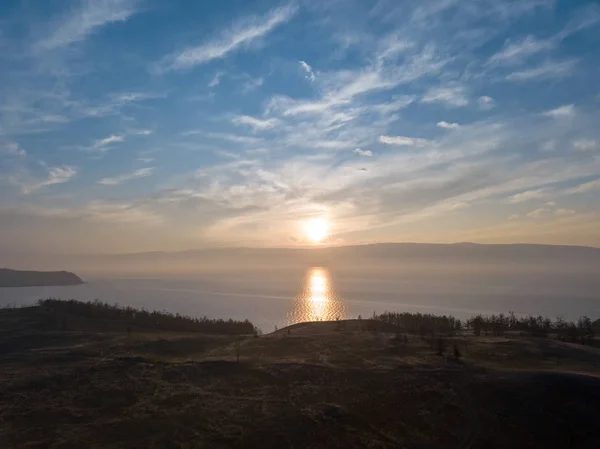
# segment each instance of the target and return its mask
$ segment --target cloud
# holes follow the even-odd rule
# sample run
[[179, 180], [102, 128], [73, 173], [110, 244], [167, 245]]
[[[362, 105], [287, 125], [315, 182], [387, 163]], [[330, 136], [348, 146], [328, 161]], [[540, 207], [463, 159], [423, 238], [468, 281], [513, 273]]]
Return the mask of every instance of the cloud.
[[486, 96], [482, 96], [478, 98], [477, 102], [480, 109], [485, 110], [490, 110], [494, 108], [495, 106], [495, 101], [492, 97]]
[[[267, 112], [272, 114], [276, 113], [286, 117], [325, 115], [336, 113], [341, 114], [347, 110], [346, 117], [352, 115], [352, 103], [361, 103], [369, 94], [391, 90], [399, 85], [411, 83], [425, 76], [438, 73], [450, 60], [446, 58], [441, 58], [437, 53], [434, 46], [426, 46], [422, 50], [412, 55], [407, 55], [402, 66], [396, 66], [386, 61], [378, 64], [369, 63], [366, 67], [355, 70], [341, 70], [333, 72], [321, 72], [319, 77], [324, 87], [319, 98], [314, 100], [296, 99], [284, 96], [276, 96], [272, 98], [267, 107]], [[394, 45], [392, 40], [386, 40], [386, 45]], [[385, 53], [387, 46], [379, 49], [380, 53]], [[363, 104], [361, 110], [372, 109]], [[377, 53], [374, 58], [377, 59]]]
[[546, 197], [551, 191], [550, 189], [546, 188], [541, 188], [539, 189], [531, 190], [519, 193], [514, 195], [510, 197], [509, 202], [513, 204], [525, 202], [534, 199], [538, 199]]
[[280, 123], [278, 119], [273, 118], [264, 120], [253, 117], [246, 115], [241, 115], [233, 118], [231, 122], [237, 125], [241, 125], [250, 126], [255, 131], [262, 131], [271, 129], [276, 127]]
[[515, 41], [507, 40], [503, 49], [489, 58], [488, 64], [500, 65], [503, 64], [516, 64], [521, 62], [528, 57], [540, 52], [553, 49], [557, 43], [555, 40], [539, 40], [533, 36], [530, 35], [521, 40]]
[[576, 212], [574, 210], [570, 209], [561, 208], [559, 209], [558, 209], [553, 213], [557, 216], [567, 216], [574, 215]]
[[208, 84], [209, 89], [210, 88], [213, 88], [219, 85], [223, 76], [225, 75], [225, 72], [221, 71], [220, 71], [216, 73], [215, 74], [211, 80]]
[[529, 57], [537, 54], [555, 49], [562, 41], [571, 35], [594, 25], [600, 21], [600, 11], [597, 7], [590, 6], [583, 8], [579, 11], [581, 14], [569, 23], [557, 34], [547, 39], [541, 40], [531, 34], [517, 41], [506, 39], [503, 49], [491, 56], [488, 60], [488, 65], [512, 65], [522, 63]]
[[573, 147], [576, 151], [585, 153], [586, 152], [591, 152], [600, 149], [600, 142], [595, 140], [578, 140], [574, 142], [573, 143]]
[[191, 47], [167, 57], [163, 64], [163, 70], [180, 70], [189, 69], [195, 66], [226, 57], [230, 53], [236, 51], [269, 34], [279, 26], [289, 21], [297, 11], [297, 7], [293, 5], [288, 5], [270, 11], [263, 17], [253, 16], [249, 17], [222, 33], [220, 37], [195, 47]]
[[586, 193], [598, 190], [600, 190], [600, 179], [598, 179], [593, 181], [585, 183], [573, 188], [567, 190], [567, 193], [571, 194], [580, 193]]
[[112, 148], [112, 144], [124, 142], [126, 138], [122, 135], [111, 135], [103, 139], [97, 140], [92, 146], [84, 148], [86, 151], [97, 152], [104, 152], [109, 150]]
[[373, 155], [372, 151], [370, 150], [364, 150], [360, 148], [356, 148], [354, 151], [357, 155], [365, 157], [372, 157]]
[[84, 0], [79, 8], [73, 10], [58, 21], [50, 35], [37, 43], [37, 49], [41, 51], [46, 50], [51, 50], [85, 40], [89, 36], [104, 26], [114, 23], [126, 21], [138, 12], [136, 6], [138, 2], [135, 0]]
[[299, 63], [303, 70], [307, 73], [306, 78], [310, 80], [311, 82], [315, 82], [316, 76], [312, 68], [307, 62], [303, 61], [299, 61]]
[[95, 222], [104, 223], [129, 224], [158, 225], [163, 223], [163, 218], [145, 204], [108, 202], [100, 200], [96, 200], [87, 204], [78, 214], [83, 219]]
[[166, 97], [166, 94], [162, 93], [148, 92], [123, 92], [109, 95], [109, 101], [92, 106], [83, 104], [76, 109], [77, 118], [88, 117], [98, 118], [119, 114], [123, 108], [133, 103], [148, 100]]
[[422, 147], [427, 145], [431, 143], [429, 140], [420, 138], [415, 138], [403, 136], [389, 136], [383, 135], [379, 137], [379, 142], [385, 144], [390, 145], [407, 146], [411, 146]]
[[516, 220], [520, 218], [520, 215], [518, 214], [513, 214], [508, 217], [508, 221], [509, 220], [511, 221]]
[[142, 129], [144, 130], [139, 130], [134, 132], [135, 135], [146, 136], [153, 134], [153, 131], [148, 129]]
[[154, 161], [154, 158], [140, 157], [136, 159], [138, 161], [146, 164], [150, 163]]
[[15, 142], [10, 142], [1, 146], [0, 147], [0, 154], [5, 154], [13, 156], [18, 156], [23, 157], [27, 156], [27, 152], [22, 148]]
[[547, 152], [552, 152], [556, 151], [557, 147], [556, 146], [556, 142], [552, 140], [545, 142], [540, 146], [540, 151]]
[[450, 107], [462, 107], [469, 104], [469, 100], [466, 95], [464, 87], [460, 86], [453, 86], [449, 87], [438, 87], [429, 89], [423, 97], [421, 101], [424, 103], [443, 103]]
[[573, 103], [568, 105], [560, 106], [560, 107], [550, 110], [544, 112], [543, 115], [556, 119], [561, 118], [569, 118], [575, 116], [575, 107]]
[[263, 85], [265, 80], [261, 77], [254, 78], [250, 77], [245, 81], [244, 81], [241, 88], [242, 94], [247, 94], [257, 89]]
[[549, 214], [551, 212], [550, 209], [544, 208], [538, 208], [528, 213], [526, 216], [530, 218], [540, 218], [544, 216]]
[[102, 139], [97, 142], [98, 146], [104, 146], [117, 142], [122, 142], [125, 140], [123, 136], [119, 135], [112, 135], [108, 137], [103, 139]]
[[129, 103], [148, 99], [157, 98], [164, 96], [164, 95], [154, 93], [142, 92], [124, 92], [112, 95], [112, 97], [120, 103]]
[[206, 136], [212, 138], [220, 139], [232, 142], [239, 143], [254, 144], [259, 143], [263, 141], [263, 139], [255, 137], [245, 136], [235, 134], [225, 133], [210, 132], [205, 134]]
[[461, 126], [457, 123], [451, 123], [444, 121], [442, 121], [437, 123], [437, 127], [439, 127], [445, 129], [459, 129], [460, 127]]
[[48, 186], [65, 183], [71, 180], [77, 173], [78, 171], [77, 167], [67, 166], [48, 167], [48, 174], [47, 178], [41, 181], [37, 181], [30, 183], [21, 184], [21, 189], [24, 194], [28, 194], [33, 193]]
[[103, 178], [98, 181], [98, 184], [107, 185], [118, 185], [131, 180], [147, 177], [153, 174], [154, 170], [154, 167], [148, 167], [136, 170], [130, 173], [111, 178]]
[[566, 60], [568, 61], [556, 62], [549, 61], [537, 67], [511, 73], [504, 78], [508, 81], [512, 81], [523, 82], [538, 79], [558, 78], [567, 76], [571, 74], [577, 63], [577, 60]]

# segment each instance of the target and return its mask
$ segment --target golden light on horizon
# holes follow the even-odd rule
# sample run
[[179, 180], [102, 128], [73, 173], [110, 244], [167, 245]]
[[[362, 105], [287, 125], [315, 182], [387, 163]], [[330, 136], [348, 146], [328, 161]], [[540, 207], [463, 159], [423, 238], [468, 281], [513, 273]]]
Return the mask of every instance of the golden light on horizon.
[[306, 222], [304, 228], [307, 238], [316, 243], [321, 242], [328, 237], [329, 233], [329, 222], [324, 218], [316, 218]]

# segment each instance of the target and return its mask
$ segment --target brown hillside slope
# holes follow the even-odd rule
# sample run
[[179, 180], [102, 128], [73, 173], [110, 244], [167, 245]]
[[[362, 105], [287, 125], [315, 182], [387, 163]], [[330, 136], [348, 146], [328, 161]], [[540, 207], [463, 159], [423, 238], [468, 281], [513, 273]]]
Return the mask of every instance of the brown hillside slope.
[[85, 448], [230, 448], [431, 448], [600, 448], [597, 405], [600, 399], [600, 350], [548, 340], [524, 338], [462, 338], [455, 340], [463, 357], [457, 361], [451, 355], [454, 342], [449, 340], [445, 356], [436, 355], [437, 349], [418, 337], [404, 338], [369, 321], [303, 323], [258, 338], [165, 332], [95, 332], [92, 323], [88, 332], [31, 327], [26, 314], [34, 313], [31, 308], [23, 311], [0, 311], [0, 326], [5, 328], [18, 319], [20, 331], [10, 345], [0, 345], [0, 448], [34, 447]]

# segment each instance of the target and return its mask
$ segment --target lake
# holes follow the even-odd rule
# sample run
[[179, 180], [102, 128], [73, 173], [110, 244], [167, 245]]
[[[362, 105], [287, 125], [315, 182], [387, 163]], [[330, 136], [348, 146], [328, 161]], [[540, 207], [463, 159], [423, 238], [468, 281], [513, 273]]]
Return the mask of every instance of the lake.
[[160, 278], [86, 278], [86, 285], [54, 287], [0, 288], [0, 306], [33, 304], [37, 299], [51, 297], [66, 299], [89, 300], [97, 299], [111, 303], [162, 310], [190, 315], [239, 319], [247, 318], [266, 332], [295, 322], [346, 318], [367, 317], [387, 310], [447, 314], [462, 318], [479, 313], [506, 313], [511, 310], [524, 315], [562, 316], [573, 320], [585, 314], [594, 319], [600, 318], [600, 280], [595, 276], [587, 274], [532, 272], [489, 272], [473, 275], [466, 272], [458, 274], [391, 272], [383, 270], [335, 270], [319, 267], [297, 270], [242, 271], [200, 274], [195, 276]]

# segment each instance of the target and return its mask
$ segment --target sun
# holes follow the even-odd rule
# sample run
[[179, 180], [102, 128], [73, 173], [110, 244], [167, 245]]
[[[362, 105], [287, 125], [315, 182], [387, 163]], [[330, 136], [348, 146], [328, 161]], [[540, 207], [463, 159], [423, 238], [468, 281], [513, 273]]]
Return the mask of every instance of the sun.
[[327, 238], [329, 234], [329, 224], [327, 220], [323, 218], [316, 218], [306, 222], [304, 227], [306, 235], [309, 239], [316, 243], [320, 242]]

